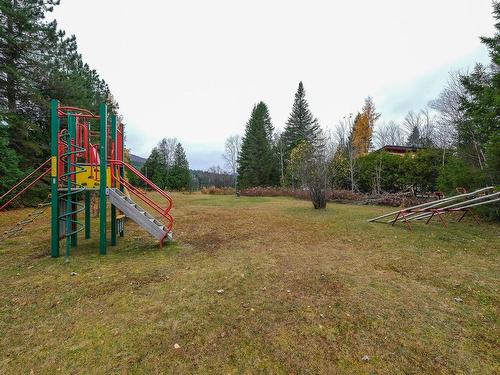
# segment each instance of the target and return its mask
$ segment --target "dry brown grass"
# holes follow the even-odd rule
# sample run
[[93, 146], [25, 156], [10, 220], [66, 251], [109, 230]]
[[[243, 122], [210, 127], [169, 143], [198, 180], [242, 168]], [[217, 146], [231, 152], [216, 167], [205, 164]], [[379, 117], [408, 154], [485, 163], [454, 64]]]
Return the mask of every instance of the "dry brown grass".
[[[305, 373], [346, 374], [498, 373], [499, 348], [498, 308], [500, 229], [497, 224], [452, 223], [448, 231], [438, 224], [416, 225], [413, 232], [380, 224], [367, 223], [365, 219], [387, 210], [383, 208], [328, 204], [327, 211], [313, 211], [309, 202], [285, 198], [246, 197], [175, 194], [176, 241], [163, 250], [133, 223], [127, 223], [125, 238], [103, 258], [97, 255], [97, 240], [81, 241], [69, 264], [48, 257], [48, 220], [39, 220], [31, 233], [25, 233], [0, 244], [0, 373], [177, 373]], [[0, 215], [0, 230], [25, 211], [20, 210]], [[370, 361], [361, 361], [366, 354]]]

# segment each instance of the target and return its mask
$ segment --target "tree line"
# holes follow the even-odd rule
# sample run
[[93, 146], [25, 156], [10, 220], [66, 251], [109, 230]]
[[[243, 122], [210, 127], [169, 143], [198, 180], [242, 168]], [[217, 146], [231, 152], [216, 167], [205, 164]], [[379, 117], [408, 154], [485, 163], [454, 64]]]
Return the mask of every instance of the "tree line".
[[[176, 138], [163, 138], [152, 150], [149, 157], [141, 168], [141, 173], [162, 189], [177, 190], [190, 190], [196, 187], [190, 172], [189, 165], [183, 146]], [[139, 185], [143, 184], [133, 175], [129, 175], [129, 178], [133, 184]]]
[[69, 36], [57, 27], [57, 21], [47, 21], [46, 16], [59, 4], [59, 0], [0, 0], [0, 182], [0, 193], [6, 191], [14, 182], [48, 158], [50, 153], [49, 104], [51, 98], [57, 99], [65, 105], [83, 107], [97, 112], [99, 103], [106, 102], [115, 112], [118, 107], [106, 82], [84, 61], [79, 53], [75, 36]]
[[[235, 174], [227, 171], [219, 166], [214, 166], [205, 171], [199, 170], [191, 170], [182, 144], [175, 138], [163, 138], [152, 150], [145, 162], [140, 168], [141, 172], [159, 187], [163, 189], [182, 191], [196, 191], [203, 187], [229, 187], [234, 186], [235, 178]], [[131, 174], [128, 176], [132, 183], [139, 186], [143, 183], [137, 179], [135, 175]]]
[[[458, 187], [469, 189], [500, 183], [500, 3], [496, 0], [493, 4], [496, 33], [491, 37], [482, 37], [481, 41], [488, 48], [491, 61], [489, 65], [476, 64], [472, 72], [455, 72], [450, 75], [449, 82], [436, 99], [431, 101], [426, 108], [408, 113], [400, 125], [393, 121], [379, 123], [381, 114], [377, 112], [372, 97], [367, 97], [360, 112], [346, 116], [331, 130], [321, 130], [318, 119], [310, 112], [303, 83], [299, 83], [290, 114], [282, 132], [278, 131], [273, 127], [268, 106], [262, 101], [253, 107], [242, 138], [240, 150], [233, 148], [235, 136], [226, 141], [226, 159], [234, 163], [228, 163], [228, 169], [237, 172], [239, 189], [259, 186], [288, 186], [298, 188], [307, 187], [313, 196], [324, 197], [325, 190], [332, 188], [349, 189], [353, 191], [378, 193], [410, 190], [421, 193], [440, 189], [446, 193], [451, 193]], [[394, 155], [379, 149], [387, 145], [407, 146], [412, 152], [404, 156]], [[314, 205], [322, 208], [326, 205], [318, 197]]]

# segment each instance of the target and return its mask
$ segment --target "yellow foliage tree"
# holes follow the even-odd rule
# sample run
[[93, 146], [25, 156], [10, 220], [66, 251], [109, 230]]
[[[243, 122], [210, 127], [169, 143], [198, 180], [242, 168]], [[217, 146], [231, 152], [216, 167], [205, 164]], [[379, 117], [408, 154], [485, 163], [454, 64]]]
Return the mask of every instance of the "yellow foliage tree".
[[371, 146], [374, 124], [381, 115], [375, 111], [375, 106], [372, 97], [367, 97], [361, 113], [356, 118], [353, 129], [353, 137], [352, 142], [357, 155], [363, 155], [369, 152]]
[[370, 124], [369, 119], [366, 114], [363, 113], [356, 117], [356, 120], [354, 124], [353, 138], [352, 142], [357, 156], [362, 155], [368, 153], [371, 141], [372, 133], [372, 129], [370, 128]]

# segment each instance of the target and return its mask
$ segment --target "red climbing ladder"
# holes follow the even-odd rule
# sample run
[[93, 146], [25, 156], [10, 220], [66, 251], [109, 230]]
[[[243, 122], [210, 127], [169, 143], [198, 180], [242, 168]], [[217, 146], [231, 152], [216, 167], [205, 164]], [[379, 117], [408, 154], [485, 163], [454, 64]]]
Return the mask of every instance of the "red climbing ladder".
[[51, 159], [48, 159], [32, 172], [24, 178], [17, 183], [10, 189], [0, 197], [0, 212], [6, 208], [17, 198], [33, 186], [37, 182], [47, 175], [51, 170], [50, 163]]

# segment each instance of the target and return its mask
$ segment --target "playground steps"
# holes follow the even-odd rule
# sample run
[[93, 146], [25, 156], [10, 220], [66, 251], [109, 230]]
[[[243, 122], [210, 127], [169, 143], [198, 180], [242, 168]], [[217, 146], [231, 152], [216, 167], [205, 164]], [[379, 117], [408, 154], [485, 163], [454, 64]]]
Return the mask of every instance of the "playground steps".
[[161, 240], [168, 235], [168, 230], [164, 225], [131, 199], [118, 189], [114, 188], [108, 188], [108, 196], [111, 203], [116, 207], [123, 212], [123, 214], [131, 219], [143, 228], [158, 240]]

